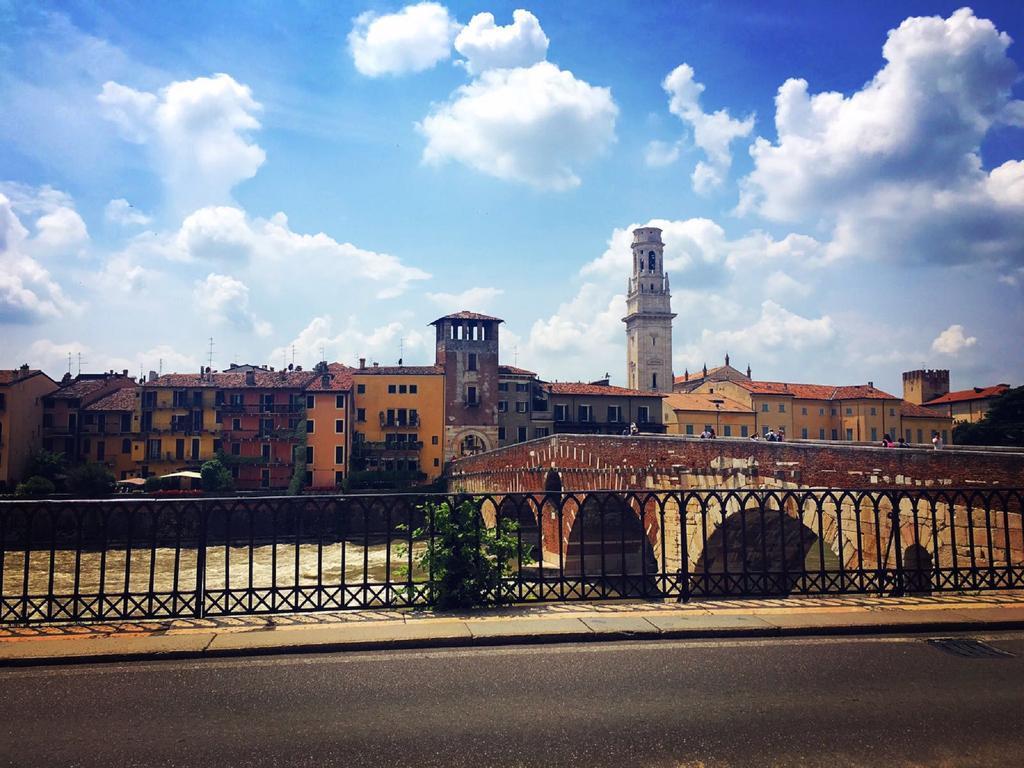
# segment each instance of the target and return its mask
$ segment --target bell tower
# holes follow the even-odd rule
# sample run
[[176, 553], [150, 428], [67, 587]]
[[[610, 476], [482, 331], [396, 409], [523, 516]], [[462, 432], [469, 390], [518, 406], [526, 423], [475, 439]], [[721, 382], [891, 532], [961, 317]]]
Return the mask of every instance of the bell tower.
[[668, 274], [664, 273], [662, 230], [654, 227], [642, 227], [633, 230], [632, 257], [632, 274], [627, 285], [627, 316], [623, 318], [627, 334], [627, 380], [629, 388], [645, 391], [671, 393], [673, 384], [672, 359], [672, 320], [676, 316], [671, 310], [671, 298]]

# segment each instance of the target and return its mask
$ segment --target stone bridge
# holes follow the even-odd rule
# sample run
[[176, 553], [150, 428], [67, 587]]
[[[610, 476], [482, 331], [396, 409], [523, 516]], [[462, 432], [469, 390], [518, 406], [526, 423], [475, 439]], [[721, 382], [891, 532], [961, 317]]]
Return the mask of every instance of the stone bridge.
[[699, 591], [718, 594], [805, 591], [881, 591], [895, 583], [895, 572], [909, 571], [918, 590], [1024, 586], [1021, 516], [1024, 453], [1003, 451], [944, 451], [658, 437], [554, 436], [459, 460], [449, 474], [450, 491], [485, 495], [484, 517], [515, 513], [529, 538], [535, 534], [543, 566], [586, 577], [608, 572], [609, 562], [620, 572], [658, 574], [664, 584], [686, 576]]

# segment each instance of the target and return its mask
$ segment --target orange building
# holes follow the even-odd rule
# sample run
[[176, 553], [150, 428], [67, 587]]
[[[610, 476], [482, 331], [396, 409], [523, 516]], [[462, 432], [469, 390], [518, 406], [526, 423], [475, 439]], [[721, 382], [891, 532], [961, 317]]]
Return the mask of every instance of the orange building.
[[95, 453], [91, 450], [95, 427], [95, 416], [87, 411], [89, 405], [123, 388], [132, 388], [136, 386], [135, 380], [128, 376], [128, 370], [118, 373], [79, 374], [73, 378], [68, 373], [64, 376], [58, 389], [47, 396], [43, 402], [43, 447], [47, 450], [63, 453], [70, 464], [96, 460]]
[[79, 439], [81, 460], [101, 463], [108, 468], [117, 480], [139, 476], [140, 469], [134, 458], [142, 449], [143, 442], [135, 429], [135, 413], [138, 407], [139, 396], [136, 386], [126, 387], [118, 389], [84, 407]]
[[307, 429], [306, 440], [306, 484], [316, 490], [335, 490], [343, 486], [348, 473], [351, 444], [350, 437], [351, 432], [353, 369], [337, 363], [321, 363], [314, 371], [315, 377], [305, 389]]
[[[445, 423], [445, 372], [442, 366], [400, 366], [396, 367], [368, 366], [361, 360], [360, 368], [352, 370], [354, 389], [351, 454], [350, 466], [354, 473], [405, 473], [414, 481], [429, 481], [437, 478], [443, 472]], [[373, 480], [369, 475], [360, 474], [361, 479]]]
[[978, 422], [986, 415], [993, 402], [1011, 388], [1006, 384], [998, 384], [990, 387], [977, 387], [967, 390], [950, 392], [924, 403], [925, 408], [943, 416], [951, 418], [954, 423]]
[[57, 389], [57, 384], [44, 373], [24, 365], [16, 370], [0, 370], [0, 490], [12, 490], [18, 482], [23, 482], [26, 466], [33, 451], [42, 446], [42, 432], [43, 400], [48, 394]]

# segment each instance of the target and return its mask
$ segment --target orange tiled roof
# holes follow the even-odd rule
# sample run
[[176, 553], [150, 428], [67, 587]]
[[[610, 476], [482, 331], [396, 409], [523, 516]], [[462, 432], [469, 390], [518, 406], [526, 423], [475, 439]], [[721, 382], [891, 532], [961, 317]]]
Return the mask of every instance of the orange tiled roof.
[[664, 394], [635, 390], [609, 385], [598, 385], [579, 382], [552, 382], [544, 386], [553, 394], [580, 395], [613, 396], [665, 397]]
[[35, 375], [42, 373], [40, 369], [32, 369], [25, 371], [16, 369], [12, 370], [0, 370], [0, 385], [5, 384], [10, 384]]
[[[673, 393], [666, 396], [665, 403], [674, 410], [719, 412], [754, 413], [751, 408], [733, 400], [710, 393]], [[719, 400], [717, 409], [714, 400]]]
[[317, 374], [311, 371], [257, 371], [253, 372], [255, 384], [246, 384], [247, 372], [229, 373], [217, 372], [209, 375], [172, 373], [161, 376], [154, 381], [145, 383], [146, 387], [176, 388], [261, 389], [304, 389]]
[[308, 387], [306, 391], [341, 392], [350, 390], [352, 386], [354, 369], [339, 363], [332, 363], [327, 366], [328, 383], [324, 384], [323, 378], [325, 374], [314, 372], [315, 377]]
[[927, 408], [904, 400], [900, 405], [900, 412], [902, 417], [927, 418], [935, 419], [938, 418], [943, 418], [941, 412]]
[[444, 374], [444, 366], [433, 365], [435, 366], [370, 366], [365, 368], [353, 369], [353, 375], [425, 375]]
[[997, 385], [986, 387], [976, 387], [972, 389], [952, 392], [927, 402], [926, 406], [990, 398], [999, 396], [1006, 392], [1010, 387], [1006, 384], [997, 384]]
[[869, 385], [853, 385], [841, 386], [759, 381], [734, 381], [733, 383], [755, 394], [787, 396], [803, 399], [828, 400], [877, 399], [886, 399], [899, 400], [895, 396]]
[[109, 394], [86, 406], [86, 410], [93, 411], [131, 411], [135, 409], [136, 403], [136, 387], [124, 387]]
[[513, 366], [505, 365], [499, 365], [499, 374], [516, 375], [536, 376], [536, 372], [531, 371]]
[[[110, 380], [114, 376], [105, 377], [87, 378], [81, 378], [61, 387], [49, 396], [60, 399], [71, 399], [83, 397], [107, 386]], [[124, 378], [120, 376], [116, 378]]]
[[449, 319], [466, 320], [494, 321], [499, 322], [504, 322], [502, 319], [475, 312], [463, 310], [455, 313], [444, 316], [433, 321], [430, 325], [434, 325], [443, 320]]

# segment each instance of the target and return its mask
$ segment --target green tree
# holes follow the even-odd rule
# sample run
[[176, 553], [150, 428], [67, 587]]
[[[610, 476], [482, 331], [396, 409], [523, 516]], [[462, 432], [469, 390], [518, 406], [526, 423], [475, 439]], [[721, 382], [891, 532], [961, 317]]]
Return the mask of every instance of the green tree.
[[163, 482], [162, 478], [156, 475], [151, 475], [145, 478], [144, 490], [148, 493], [154, 493], [161, 490], [163, 487]]
[[30, 455], [25, 474], [30, 478], [34, 476], [45, 478], [56, 484], [64, 476], [67, 464], [65, 454], [41, 449], [37, 449]]
[[106, 496], [112, 494], [116, 486], [116, 481], [113, 475], [103, 466], [97, 463], [85, 463], [73, 467], [66, 475], [66, 485], [68, 492], [76, 496], [89, 498]]
[[56, 492], [56, 488], [53, 482], [47, 478], [39, 475], [35, 475], [28, 478], [25, 482], [18, 484], [15, 490], [15, 494], [19, 497], [30, 498], [36, 498], [50, 495]]
[[200, 471], [202, 485], [205, 492], [229, 492], [234, 490], [234, 483], [230, 471], [217, 459], [211, 459], [202, 465]]
[[1011, 446], [1024, 446], [1024, 385], [1007, 391], [995, 400], [986, 414], [979, 422], [958, 424], [953, 431], [953, 440], [955, 444], [970, 445]]

